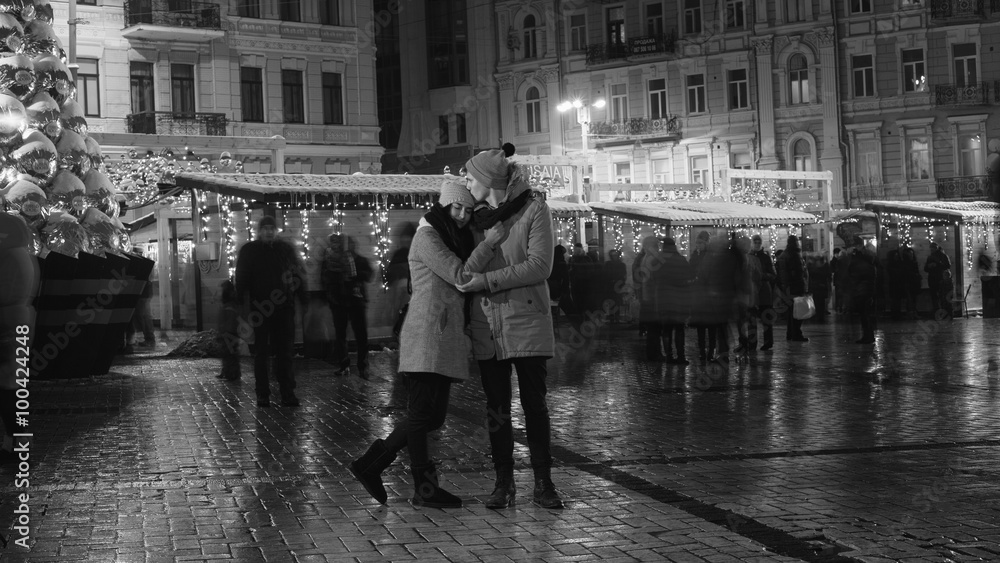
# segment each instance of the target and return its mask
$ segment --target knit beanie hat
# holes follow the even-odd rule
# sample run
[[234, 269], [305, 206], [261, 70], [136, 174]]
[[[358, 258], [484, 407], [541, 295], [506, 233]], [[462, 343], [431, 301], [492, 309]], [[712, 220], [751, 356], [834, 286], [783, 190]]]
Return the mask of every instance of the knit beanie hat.
[[454, 203], [460, 203], [468, 207], [475, 207], [475, 200], [470, 192], [459, 177], [446, 179], [442, 184], [438, 202], [441, 207], [447, 207]]
[[467, 161], [466, 166], [468, 174], [491, 189], [505, 190], [507, 186], [507, 179], [508, 161], [503, 151], [498, 148], [481, 152]]
[[698, 241], [708, 241], [710, 240], [710, 236], [708, 232], [706, 231], [700, 231], [696, 239]]
[[276, 222], [273, 216], [263, 216], [259, 221], [257, 226], [258, 230], [259, 230], [266, 226], [275, 227], [276, 229]]

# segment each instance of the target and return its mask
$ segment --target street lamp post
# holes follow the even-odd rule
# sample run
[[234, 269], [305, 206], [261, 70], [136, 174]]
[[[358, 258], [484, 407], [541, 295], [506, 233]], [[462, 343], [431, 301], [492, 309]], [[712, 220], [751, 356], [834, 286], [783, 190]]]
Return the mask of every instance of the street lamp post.
[[[581, 152], [582, 164], [577, 175], [580, 179], [574, 184], [577, 201], [583, 201], [584, 179], [589, 164], [588, 157], [588, 130], [591, 119], [589, 107], [602, 108], [606, 105], [605, 99], [599, 99], [588, 105], [578, 98], [571, 101], [564, 101], [557, 106], [558, 111], [565, 112], [575, 108], [577, 112], [577, 121], [581, 128]], [[582, 219], [578, 219], [578, 229], [581, 243], [586, 244], [584, 223]]]

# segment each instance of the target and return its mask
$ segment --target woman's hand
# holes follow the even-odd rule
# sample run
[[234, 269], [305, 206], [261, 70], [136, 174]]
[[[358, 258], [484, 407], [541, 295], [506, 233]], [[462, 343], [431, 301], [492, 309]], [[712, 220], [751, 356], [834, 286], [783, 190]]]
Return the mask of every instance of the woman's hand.
[[476, 292], [486, 290], [486, 279], [484, 274], [474, 273], [471, 280], [463, 284], [456, 284], [456, 288], [463, 293]]
[[503, 240], [508, 233], [508, 228], [501, 222], [499, 222], [485, 232], [486, 237], [485, 240], [486, 244], [493, 248]]

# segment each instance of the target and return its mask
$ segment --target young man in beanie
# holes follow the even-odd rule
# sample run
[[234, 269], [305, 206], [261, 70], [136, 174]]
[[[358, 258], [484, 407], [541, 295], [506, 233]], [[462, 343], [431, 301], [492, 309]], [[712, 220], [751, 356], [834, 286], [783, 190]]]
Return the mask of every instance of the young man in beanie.
[[457, 286], [464, 292], [479, 292], [472, 308], [473, 353], [479, 363], [481, 378], [487, 401], [487, 411], [492, 457], [496, 472], [495, 489], [485, 504], [489, 509], [505, 508], [514, 504], [516, 491], [513, 474], [513, 431], [511, 421], [511, 372], [516, 368], [534, 478], [533, 500], [544, 508], [563, 508], [551, 479], [550, 421], [546, 401], [546, 360], [554, 355], [555, 346], [547, 282], [553, 264], [554, 246], [551, 213], [543, 198], [535, 195], [522, 171], [507, 160], [503, 151], [495, 149], [480, 153], [466, 163], [468, 187], [479, 206], [473, 218], [477, 240], [482, 240], [484, 231], [499, 223], [506, 225], [508, 233], [498, 246], [484, 274], [476, 274], [470, 282]]
[[236, 296], [254, 332], [255, 351], [254, 374], [258, 407], [270, 407], [270, 388], [268, 371], [270, 358], [273, 352], [275, 374], [279, 384], [282, 406], [298, 406], [299, 402], [294, 392], [295, 384], [292, 364], [295, 329], [295, 300], [305, 303], [306, 290], [302, 266], [293, 245], [277, 238], [276, 219], [265, 215], [258, 223], [258, 238], [245, 244], [240, 250], [237, 259], [235, 277]]

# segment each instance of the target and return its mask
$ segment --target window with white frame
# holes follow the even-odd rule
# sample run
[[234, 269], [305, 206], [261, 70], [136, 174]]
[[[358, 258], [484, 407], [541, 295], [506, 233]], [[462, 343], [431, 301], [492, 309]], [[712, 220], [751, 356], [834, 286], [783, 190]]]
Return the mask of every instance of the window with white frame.
[[282, 69], [281, 73], [282, 81], [282, 93], [283, 117], [285, 123], [305, 123], [304, 96], [304, 86], [303, 71], [288, 69]]
[[861, 138], [856, 141], [856, 162], [855, 173], [858, 185], [867, 186], [877, 186], [882, 184], [881, 162], [880, 155], [880, 138]]
[[172, 111], [176, 114], [194, 114], [196, 110], [195, 103], [195, 74], [194, 65], [186, 64], [175, 64], [170, 64], [171, 80], [171, 91]]
[[734, 110], [745, 109], [749, 107], [748, 82], [747, 69], [734, 69], [727, 72], [728, 86], [729, 109]]
[[744, 29], [746, 24], [745, 19], [745, 0], [726, 0], [726, 29], [733, 30]]
[[530, 87], [527, 91], [525, 96], [526, 102], [527, 133], [537, 133], [542, 131], [541, 104], [539, 90], [535, 87]]
[[926, 180], [932, 178], [930, 136], [926, 128], [904, 129], [905, 171], [906, 180], [914, 181], [919, 180]]
[[928, 91], [927, 78], [926, 80], [924, 54], [923, 49], [909, 49], [901, 51], [902, 66], [903, 74], [903, 92], [924, 92]]
[[852, 66], [854, 93], [854, 98], [869, 97], [875, 96], [874, 83], [874, 69], [873, 56], [869, 54], [852, 56]]
[[706, 102], [705, 79], [704, 74], [686, 75], [687, 103], [687, 110], [689, 114], [705, 113], [706, 109]]
[[658, 79], [653, 79], [648, 81], [649, 100], [649, 117], [652, 119], [659, 119], [668, 117], [666, 80], [663, 77]]
[[796, 22], [805, 20], [805, 11], [804, 2], [807, 0], [784, 0], [785, 12], [785, 22]]
[[625, 11], [623, 7], [614, 7], [606, 9], [606, 41], [610, 53], [615, 55], [626, 54], [625, 15]]
[[587, 45], [586, 22], [586, 16], [583, 14], [574, 14], [569, 16], [570, 42], [570, 51], [584, 51]]
[[788, 67], [789, 82], [791, 91], [790, 100], [790, 104], [804, 104], [809, 102], [809, 89], [808, 66], [805, 56], [801, 54], [794, 54], [789, 58]]
[[664, 34], [664, 19], [663, 6], [660, 2], [645, 5], [645, 12], [646, 32], [648, 36], [659, 36]]
[[98, 59], [81, 57], [77, 59], [78, 68], [77, 87], [77, 93], [78, 101], [83, 108], [85, 116], [100, 117], [100, 88]]
[[322, 95], [323, 123], [330, 125], [344, 125], [343, 96], [343, 85], [342, 74], [324, 72], [321, 77], [322, 81]]
[[690, 182], [700, 184], [707, 189], [710, 187], [711, 177], [709, 173], [708, 158], [706, 155], [689, 156]]
[[953, 55], [956, 87], [964, 87], [977, 85], [978, 81], [977, 60], [977, 47], [975, 43], [953, 44]]
[[752, 169], [753, 162], [751, 153], [746, 150], [738, 150], [730, 153], [731, 161], [730, 166], [734, 169], [743, 169], [747, 170]]
[[684, 32], [687, 34], [698, 34], [702, 32], [701, 0], [684, 0]]
[[613, 84], [611, 87], [611, 120], [614, 122], [620, 122], [628, 119], [627, 88], [626, 84]]
[[670, 183], [671, 181], [669, 173], [670, 165], [669, 159], [665, 158], [655, 158], [651, 160], [651, 175], [653, 183]]
[[959, 160], [958, 172], [959, 176], [977, 176], [985, 174], [985, 169], [983, 151], [983, 139], [978, 125], [960, 125], [958, 131], [958, 162]]
[[850, 0], [850, 12], [852, 15], [859, 14], [864, 14], [872, 12], [872, 0]]
[[795, 171], [813, 171], [813, 158], [811, 144], [805, 139], [800, 138], [793, 143], [792, 148], [792, 161]]
[[537, 30], [534, 16], [529, 14], [524, 18], [523, 25], [523, 55], [525, 59], [535, 58], [538, 56], [537, 47]]
[[631, 166], [631, 162], [614, 162], [615, 182], [620, 183], [628, 184], [632, 183]]

